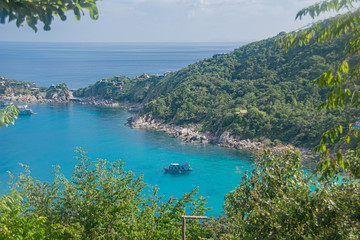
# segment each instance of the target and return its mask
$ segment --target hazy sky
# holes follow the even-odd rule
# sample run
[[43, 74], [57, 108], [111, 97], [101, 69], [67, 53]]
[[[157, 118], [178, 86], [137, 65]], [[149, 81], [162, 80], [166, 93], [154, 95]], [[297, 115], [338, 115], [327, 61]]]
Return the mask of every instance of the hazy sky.
[[16, 27], [15, 22], [0, 24], [0, 41], [55, 41], [78, 42], [238, 42], [258, 40], [264, 39], [275, 35], [282, 31], [288, 31], [295, 30], [313, 21], [308, 17], [300, 21], [295, 21], [295, 15], [299, 10], [318, 1], [315, 0], [104, 0], [97, 3], [101, 15], [97, 21], [91, 20], [88, 15], [82, 17], [81, 21], [75, 21], [72, 13], [67, 13], [68, 21], [62, 22], [57, 18], [52, 25], [52, 30], [47, 32], [42, 30], [42, 24], [37, 25], [40, 30], [36, 33], [26, 25], [20, 28]]

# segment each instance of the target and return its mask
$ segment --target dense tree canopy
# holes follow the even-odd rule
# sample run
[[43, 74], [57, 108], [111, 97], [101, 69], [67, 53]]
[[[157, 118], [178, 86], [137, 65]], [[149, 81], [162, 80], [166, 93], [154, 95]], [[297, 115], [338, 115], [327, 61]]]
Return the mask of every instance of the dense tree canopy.
[[[345, 110], [349, 108], [356, 112], [360, 106], [359, 78], [360, 74], [360, 9], [358, 4], [359, 0], [328, 0], [303, 9], [297, 14], [296, 18], [301, 18], [309, 14], [313, 19], [324, 13], [332, 11], [339, 12], [345, 9], [348, 10], [346, 13], [326, 21], [326, 23], [320, 22], [314, 24], [308, 28], [294, 33], [290, 33], [280, 38], [277, 44], [288, 50], [297, 46], [306, 45], [313, 42], [326, 43], [332, 43], [345, 36], [346, 41], [340, 45], [344, 49], [345, 55], [339, 56], [339, 60], [336, 65], [331, 67], [315, 80], [315, 84], [322, 88], [329, 89], [330, 91], [320, 107], [330, 110], [335, 109], [341, 109], [343, 118], [347, 118], [348, 114]], [[346, 124], [339, 122], [335, 127], [328, 129], [323, 133], [319, 144], [314, 150], [320, 152], [324, 158], [321, 168], [325, 170], [324, 176], [330, 175], [340, 170], [348, 170], [357, 177], [360, 177], [360, 143], [358, 135], [358, 129], [354, 128], [355, 123], [360, 120], [357, 113], [352, 120]]]

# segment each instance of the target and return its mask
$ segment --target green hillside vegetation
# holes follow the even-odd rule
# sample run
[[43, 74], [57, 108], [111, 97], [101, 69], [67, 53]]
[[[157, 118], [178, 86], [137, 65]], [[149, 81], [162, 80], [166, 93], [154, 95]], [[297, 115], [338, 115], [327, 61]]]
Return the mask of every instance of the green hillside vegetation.
[[351, 117], [354, 112], [349, 111], [345, 114], [334, 111], [330, 113], [318, 112], [316, 107], [326, 98], [327, 92], [313, 86], [313, 80], [335, 63], [339, 56], [344, 54], [338, 42], [321, 45], [317, 44], [293, 49], [286, 53], [273, 47], [274, 38], [249, 44], [234, 51], [229, 54], [217, 55], [187, 67], [165, 78], [149, 91], [147, 98], [148, 102], [145, 106], [145, 112], [154, 116], [179, 125], [188, 124], [199, 124], [198, 130], [210, 131], [219, 135], [225, 130], [229, 130], [232, 134], [251, 139], [265, 137], [273, 140], [278, 139], [285, 143], [291, 143], [297, 145], [313, 146], [323, 131], [336, 122], [349, 120], [343, 116]]
[[5, 95], [14, 94], [15, 96], [20, 95], [30, 95], [30, 94], [35, 96], [42, 93], [47, 92], [45, 91], [49, 88], [43, 87], [39, 87], [33, 83], [20, 81], [12, 80], [2, 80], [0, 83], [0, 94]]
[[[184, 126], [196, 126], [199, 131], [209, 131], [219, 136], [225, 131], [230, 131], [232, 135], [253, 139], [268, 138], [275, 142], [289, 143], [299, 146], [315, 146], [323, 131], [338, 123], [346, 123], [360, 112], [352, 109], [335, 110], [330, 112], [316, 110], [328, 95], [328, 90], [320, 89], [313, 85], [313, 80], [335, 64], [345, 55], [342, 46], [346, 39], [342, 38], [330, 43], [323, 44], [313, 43], [307, 46], [297, 47], [286, 52], [273, 46], [274, 40], [278, 37], [256, 42], [239, 48], [228, 54], [218, 54], [163, 77], [153, 76], [149, 79], [136, 79], [124, 78], [125, 86], [120, 90], [111, 85], [106, 85], [99, 82], [74, 93], [78, 96], [89, 96], [93, 94], [106, 98], [112, 98], [116, 100], [135, 102], [144, 104], [143, 113], [152, 115], [155, 119], [164, 119], [166, 122]], [[116, 81], [115, 77], [108, 81]]]
[[126, 101], [139, 103], [143, 101], [147, 92], [151, 86], [158, 82], [161, 77], [157, 76], [149, 76], [151, 77], [146, 79], [140, 78], [131, 78], [123, 76], [112, 77], [114, 78], [103, 79], [98, 81], [94, 84], [88, 86], [88, 87], [79, 89], [74, 92], [74, 96], [79, 97], [98, 97], [108, 99], [112, 99], [120, 101]]

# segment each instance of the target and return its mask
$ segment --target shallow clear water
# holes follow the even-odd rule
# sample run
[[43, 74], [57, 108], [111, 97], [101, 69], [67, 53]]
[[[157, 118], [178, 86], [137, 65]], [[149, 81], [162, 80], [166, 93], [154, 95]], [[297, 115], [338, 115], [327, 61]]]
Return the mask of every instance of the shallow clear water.
[[[0, 148], [0, 181], [2, 192], [6, 188], [7, 176], [6, 171], [10, 171], [16, 175], [22, 170], [18, 163], [29, 165], [33, 176], [41, 180], [51, 181], [52, 165], [61, 165], [61, 171], [69, 178], [77, 161], [73, 159], [75, 147], [79, 146], [84, 148], [92, 159], [99, 157], [111, 160], [120, 159], [126, 163], [125, 169], [133, 171], [137, 175], [144, 174], [144, 182], [160, 187], [160, 194], [164, 194], [166, 199], [170, 196], [178, 197], [198, 186], [201, 196], [209, 196], [208, 206], [214, 208], [207, 214], [215, 216], [221, 213], [224, 195], [234, 189], [241, 179], [241, 174], [236, 173], [237, 167], [244, 171], [251, 168], [251, 160], [249, 154], [208, 144], [193, 144], [185, 143], [169, 134], [150, 130], [138, 129], [132, 129], [123, 125], [130, 114], [121, 108], [92, 106], [72, 104], [30, 104], [29, 106], [38, 114], [30, 116], [20, 116], [15, 126], [0, 128], [1, 143]], [[186, 162], [191, 164], [193, 171], [188, 174], [173, 175], [164, 173], [163, 168], [168, 166], [172, 162]]]

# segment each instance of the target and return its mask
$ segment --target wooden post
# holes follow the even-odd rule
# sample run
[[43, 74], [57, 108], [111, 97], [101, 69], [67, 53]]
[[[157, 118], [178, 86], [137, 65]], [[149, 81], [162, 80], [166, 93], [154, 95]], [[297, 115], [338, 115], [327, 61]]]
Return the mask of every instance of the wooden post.
[[188, 216], [184, 215], [183, 217], [182, 215], [182, 240], [186, 240], [186, 219], [206, 219], [209, 217], [203, 216]]
[[182, 240], [186, 240], [186, 220], [185, 216], [182, 216]]

